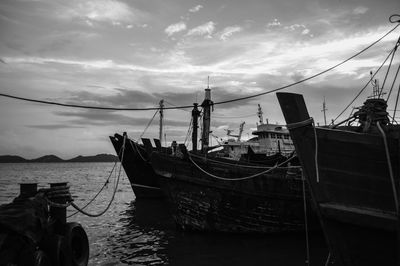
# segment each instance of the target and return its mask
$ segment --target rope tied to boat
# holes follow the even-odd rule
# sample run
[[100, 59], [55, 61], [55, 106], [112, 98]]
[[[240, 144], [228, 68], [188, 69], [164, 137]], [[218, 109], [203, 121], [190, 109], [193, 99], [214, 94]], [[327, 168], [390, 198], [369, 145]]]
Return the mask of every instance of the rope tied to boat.
[[290, 129], [294, 129], [310, 125], [314, 124], [314, 121], [312, 117], [308, 118], [308, 119], [298, 122], [291, 123], [286, 125], [286, 126], [290, 131]]
[[314, 119], [311, 117], [305, 120], [293, 123], [287, 124], [286, 127], [290, 130], [296, 129], [302, 127], [308, 126], [311, 125], [313, 129], [314, 133], [315, 153], [314, 157], [316, 174], [316, 181], [318, 184], [320, 180], [319, 175], [318, 156], [318, 142], [316, 128], [314, 123]]
[[[123, 144], [120, 151], [121, 155], [121, 162], [116, 182], [112, 196], [108, 204], [104, 210], [96, 214], [94, 214], [84, 211], [84, 207], [85, 208], [95, 199], [109, 182], [109, 179], [112, 174], [112, 171], [109, 176], [105, 184], [101, 189], [91, 201], [83, 207], [81, 208], [75, 204], [73, 199], [69, 191], [69, 185], [64, 186], [60, 186], [42, 189], [38, 191], [43, 193], [45, 198], [49, 205], [49, 206], [61, 208], [66, 208], [70, 206], [74, 207], [77, 211], [81, 213], [90, 217], [98, 217], [104, 214], [110, 207], [115, 197], [118, 188], [122, 167], [123, 157], [124, 159], [125, 143], [127, 138], [125, 134], [123, 141]], [[53, 199], [64, 199], [67, 203], [58, 203], [53, 201]], [[115, 167], [114, 164], [113, 171]], [[72, 216], [77, 213], [74, 213]]]
[[[277, 165], [259, 173], [244, 177], [234, 178], [227, 178], [215, 175], [205, 170], [194, 161], [191, 157], [189, 153], [187, 154], [189, 155], [188, 157], [192, 164], [196, 166], [199, 170], [209, 176], [220, 180], [227, 181], [241, 181], [250, 179], [269, 173], [287, 163], [292, 160], [295, 156], [294, 155], [285, 161]], [[293, 167], [291, 168], [301, 169], [301, 167], [299, 166], [297, 167]]]
[[386, 157], [388, 166], [389, 174], [391, 182], [393, 193], [395, 204], [397, 217], [399, 214], [399, 205], [397, 192], [396, 188], [395, 183], [392, 166], [391, 164], [391, 160], [389, 151], [389, 147], [387, 142], [387, 138], [385, 133], [380, 124], [378, 120], [377, 125], [377, 127], [379, 130], [382, 136], [384, 144]]

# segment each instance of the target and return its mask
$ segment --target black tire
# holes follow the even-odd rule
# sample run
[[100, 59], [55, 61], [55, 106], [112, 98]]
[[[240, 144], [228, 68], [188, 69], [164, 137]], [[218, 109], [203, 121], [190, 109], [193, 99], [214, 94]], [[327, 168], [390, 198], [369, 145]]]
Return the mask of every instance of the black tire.
[[82, 226], [78, 223], [73, 222], [71, 223], [67, 223], [65, 227], [64, 238], [64, 247], [68, 258], [73, 266], [85, 266], [88, 264], [89, 254], [89, 243], [87, 235], [85, 231]]

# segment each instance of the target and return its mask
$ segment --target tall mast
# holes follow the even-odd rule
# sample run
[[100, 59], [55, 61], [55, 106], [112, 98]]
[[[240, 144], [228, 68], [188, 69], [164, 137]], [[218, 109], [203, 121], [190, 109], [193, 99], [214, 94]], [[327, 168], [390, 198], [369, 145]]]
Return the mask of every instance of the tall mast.
[[257, 116], [258, 114], [260, 124], [263, 124], [263, 112], [261, 107], [259, 103], [258, 105], [258, 109]]
[[164, 100], [161, 100], [159, 103], [160, 108], [159, 111], [160, 118], [159, 121], [159, 139], [162, 144], [163, 132], [163, 112], [164, 104]]
[[211, 100], [211, 90], [208, 86], [205, 90], [205, 98], [202, 104], [201, 105], [203, 109], [203, 121], [202, 142], [202, 152], [206, 154], [209, 146], [209, 144], [210, 124], [211, 120], [211, 105], [212, 107], [213, 103]]
[[239, 132], [237, 141], [240, 141], [241, 139], [241, 138], [243, 131], [245, 122], [242, 122], [239, 127]]
[[198, 118], [200, 114], [200, 112], [198, 109], [198, 103], [193, 103], [194, 107], [192, 111], [193, 131], [192, 129], [192, 149], [195, 153], [197, 150], [198, 132]]
[[324, 121], [325, 127], [327, 125], [326, 118], [326, 113], [327, 109], [326, 106], [325, 97], [324, 95], [323, 107], [324, 108], [320, 111], [323, 112], [324, 116]]

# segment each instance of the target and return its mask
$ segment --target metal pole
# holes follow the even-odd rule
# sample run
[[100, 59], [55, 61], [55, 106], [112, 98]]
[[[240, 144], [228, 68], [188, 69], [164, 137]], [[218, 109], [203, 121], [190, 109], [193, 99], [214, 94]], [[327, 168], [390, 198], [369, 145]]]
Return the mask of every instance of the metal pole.
[[163, 112], [164, 104], [164, 100], [161, 100], [159, 103], [160, 108], [159, 111], [160, 116], [159, 127], [159, 137], [160, 143], [162, 143], [163, 133]]

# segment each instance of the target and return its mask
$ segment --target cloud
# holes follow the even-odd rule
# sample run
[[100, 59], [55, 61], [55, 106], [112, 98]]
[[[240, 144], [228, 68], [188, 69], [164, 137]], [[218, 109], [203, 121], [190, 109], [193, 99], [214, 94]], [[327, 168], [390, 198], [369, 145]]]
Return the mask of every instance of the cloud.
[[171, 36], [176, 33], [186, 30], [186, 25], [183, 21], [173, 24], [170, 25], [164, 30], [167, 35], [170, 36]]
[[278, 21], [279, 20], [275, 18], [273, 21], [267, 24], [267, 27], [276, 27], [281, 26], [281, 23]]
[[361, 6], [356, 7], [353, 11], [353, 14], [358, 15], [365, 14], [369, 9], [367, 7]]
[[199, 11], [199, 10], [203, 8], [203, 6], [202, 5], [198, 5], [194, 7], [190, 9], [189, 8], [189, 12], [190, 12], [194, 13]]
[[68, 124], [50, 124], [46, 125], [27, 125], [26, 127], [38, 129], [49, 130], [54, 130], [70, 128], [86, 128], [82, 125], [83, 126], [76, 126]]
[[106, 22], [110, 23], [114, 25], [119, 25], [123, 22], [124, 23], [131, 23], [142, 19], [146, 16], [144, 12], [129, 6], [128, 4], [115, 0], [111, 0], [81, 1], [75, 0], [69, 3], [69, 8], [63, 5], [57, 13], [57, 17], [65, 19], [81, 19], [86, 22], [89, 26], [93, 26], [93, 22]]
[[313, 35], [309, 33], [311, 32], [310, 29], [309, 29], [303, 24], [291, 24], [293, 25], [285, 26], [284, 29], [291, 31], [301, 30], [301, 35], [311, 35], [309, 36], [313, 37]]
[[220, 34], [220, 39], [225, 41], [226, 40], [234, 34], [234, 33], [242, 31], [242, 28], [239, 26], [231, 26], [223, 29]]
[[216, 23], [212, 22], [214, 21], [210, 21], [201, 25], [191, 29], [187, 34], [189, 36], [200, 36], [207, 35], [205, 36], [211, 38], [211, 34], [214, 32]]

